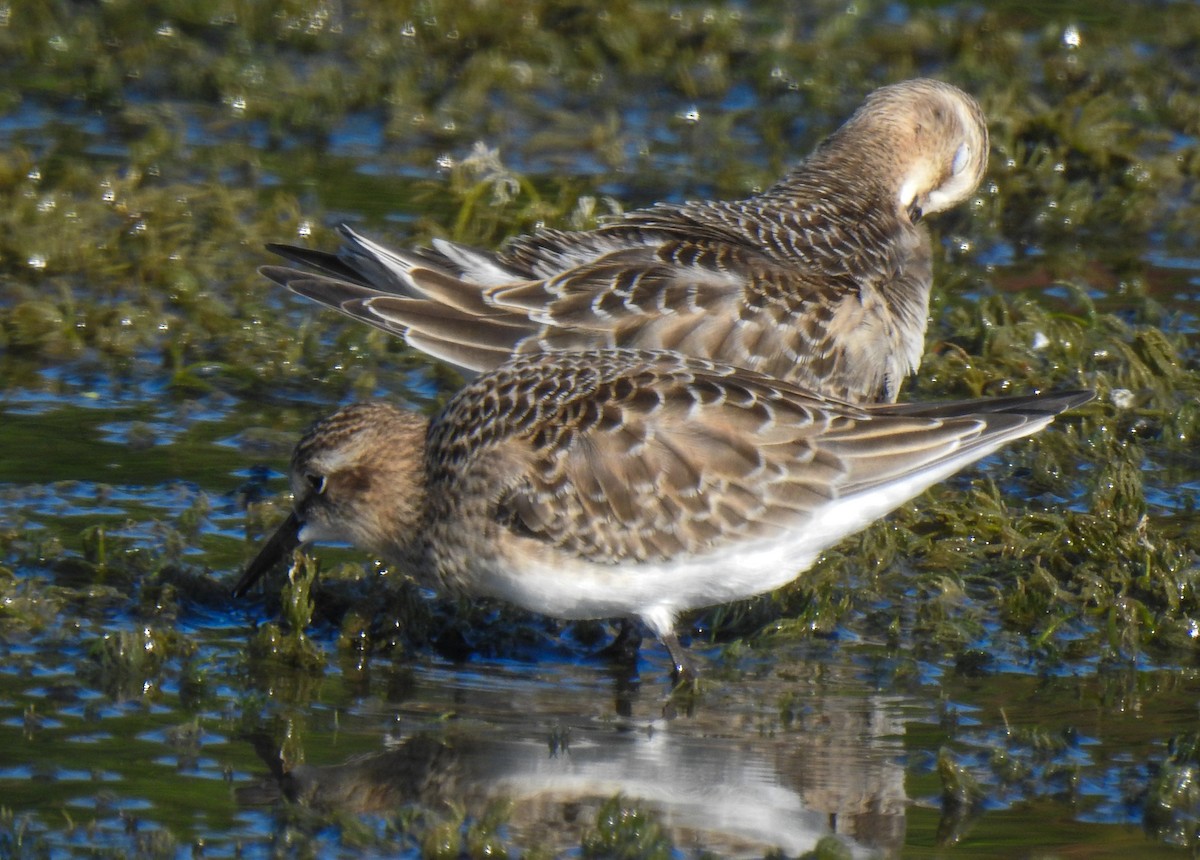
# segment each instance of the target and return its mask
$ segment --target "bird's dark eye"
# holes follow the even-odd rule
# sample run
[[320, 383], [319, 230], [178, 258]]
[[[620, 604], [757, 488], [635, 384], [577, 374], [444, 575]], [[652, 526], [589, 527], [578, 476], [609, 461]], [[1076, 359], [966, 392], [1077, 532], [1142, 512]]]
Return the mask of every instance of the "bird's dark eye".
[[324, 493], [327, 483], [325, 475], [314, 473], [308, 473], [305, 477], [311, 488], [314, 494], [320, 495]]

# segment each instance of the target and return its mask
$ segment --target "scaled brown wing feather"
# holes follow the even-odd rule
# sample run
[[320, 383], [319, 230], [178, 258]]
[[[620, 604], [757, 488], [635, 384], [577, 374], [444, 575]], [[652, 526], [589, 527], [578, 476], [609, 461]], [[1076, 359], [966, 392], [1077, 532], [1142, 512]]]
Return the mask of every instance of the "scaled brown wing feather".
[[[559, 432], [532, 434], [510, 427], [503, 445], [508, 462], [524, 462], [524, 474], [499, 501], [499, 521], [519, 524], [518, 533], [590, 562], [660, 561], [805, 529], [824, 513], [830, 500], [851, 498], [890, 485], [896, 490], [890, 508], [1008, 441], [1033, 433], [1064, 409], [1089, 399], [1091, 393], [1072, 393], [1055, 398], [1015, 398], [906, 408], [862, 407], [823, 398], [756, 374], [670, 355], [624, 351], [618, 355], [642, 355], [645, 362], [590, 382], [581, 398], [573, 398], [568, 384], [538, 421], [558, 427]], [[604, 361], [602, 353], [581, 353], [579, 362]]]
[[790, 389], [784, 394], [763, 377], [719, 367], [705, 372], [702, 363], [661, 355], [641, 367], [600, 384], [587, 396], [598, 408], [582, 409], [567, 396], [560, 401], [558, 415], [546, 420], [570, 422], [573, 432], [536, 437], [515, 432], [503, 444], [507, 456], [525, 460], [525, 476], [502, 498], [499, 519], [519, 524], [518, 532], [585, 559], [601, 563], [632, 559], [654, 561], [710, 550], [727, 541], [777, 534], [780, 528], [800, 527], [827, 498], [827, 486], [839, 480], [845, 465], [824, 455], [812, 442], [830, 423], [821, 401]]
[[[574, 351], [600, 347], [668, 349], [686, 354], [716, 357], [731, 364], [798, 381], [832, 394], [870, 400], [885, 392], [893, 373], [873, 353], [886, 349], [886, 341], [865, 322], [859, 286], [852, 278], [816, 277], [774, 262], [760, 250], [725, 240], [720, 231], [684, 238], [662, 228], [642, 234], [627, 228], [573, 246], [565, 240], [579, 235], [546, 233], [545, 257], [533, 259], [531, 249], [501, 258], [441, 241], [435, 251], [392, 251], [344, 228], [346, 244], [337, 255], [286, 246], [270, 246], [278, 254], [316, 270], [316, 274], [278, 266], [263, 267], [262, 274], [292, 291], [403, 338], [411, 345], [472, 371], [488, 370], [502, 362], [510, 352]], [[472, 281], [466, 267], [481, 277], [502, 277], [520, 272], [532, 277], [487, 285]], [[555, 261], [562, 269], [542, 276]], [[646, 242], [622, 247], [616, 242]]]
[[518, 352], [536, 352], [585, 349], [600, 346], [671, 350], [682, 354], [709, 357], [784, 379], [792, 379], [833, 395], [872, 400], [884, 393], [892, 376], [882, 355], [889, 343], [864, 321], [866, 313], [858, 287], [851, 279], [815, 279], [794, 269], [779, 266], [754, 251], [731, 246], [672, 239], [655, 248], [626, 249], [608, 254], [555, 277], [488, 290], [488, 303], [523, 313], [542, 325], [536, 335], [518, 345]]
[[[404, 337], [413, 345], [440, 344], [429, 351], [447, 358], [447, 350], [489, 348], [470, 369], [487, 370], [507, 357], [500, 348], [505, 345], [513, 352], [573, 351], [601, 347], [635, 347], [645, 349], [670, 349], [686, 354], [723, 356], [734, 364], [753, 365], [756, 359], [751, 350], [765, 337], [790, 336], [757, 310], [743, 314], [748, 285], [741, 274], [703, 265], [684, 267], [663, 262], [654, 249], [635, 249], [614, 253], [549, 279], [481, 289], [473, 284], [454, 292], [447, 276], [414, 270], [411, 274], [424, 299], [379, 296], [338, 305], [338, 309]], [[329, 302], [307, 290], [304, 294]]]

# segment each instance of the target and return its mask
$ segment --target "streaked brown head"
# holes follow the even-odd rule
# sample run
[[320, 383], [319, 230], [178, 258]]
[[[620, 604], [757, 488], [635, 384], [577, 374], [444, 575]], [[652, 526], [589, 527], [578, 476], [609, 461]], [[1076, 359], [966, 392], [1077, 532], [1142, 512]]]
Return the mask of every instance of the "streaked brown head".
[[263, 547], [232, 590], [235, 597], [242, 595], [266, 572], [299, 544], [324, 541], [343, 541], [369, 551], [390, 555], [400, 541], [417, 529], [424, 509], [425, 439], [428, 423], [424, 416], [381, 402], [354, 403], [317, 422], [296, 446], [290, 470], [294, 510]]
[[988, 154], [988, 130], [980, 105], [968, 94], [950, 84], [930, 79], [915, 79], [883, 87], [871, 93], [853, 116], [826, 143], [822, 148], [860, 153], [867, 162], [879, 162], [878, 169], [894, 172], [899, 207], [916, 215], [941, 212], [964, 201], [976, 189], [986, 169]]

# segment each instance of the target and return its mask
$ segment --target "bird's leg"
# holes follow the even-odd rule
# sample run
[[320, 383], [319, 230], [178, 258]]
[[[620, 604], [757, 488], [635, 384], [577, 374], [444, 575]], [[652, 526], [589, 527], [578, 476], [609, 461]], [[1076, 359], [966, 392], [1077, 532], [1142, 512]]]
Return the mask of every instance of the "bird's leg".
[[667, 650], [671, 658], [673, 667], [673, 680], [679, 685], [695, 682], [698, 678], [699, 674], [689, 652], [680, 644], [676, 635], [672, 630], [661, 634], [660, 638]]
[[611, 654], [625, 662], [636, 664], [642, 640], [641, 632], [638, 625], [628, 618], [619, 618], [618, 623], [618, 630], [613, 642], [607, 647]]
[[674, 685], [662, 708], [662, 718], [669, 720], [682, 716], [693, 716], [699, 693], [699, 673], [689, 653], [679, 642], [673, 630], [664, 634], [660, 634], [660, 638], [670, 654], [673, 666], [672, 676]]
[[612, 642], [598, 651], [596, 655], [619, 664], [636, 667], [638, 654], [642, 640], [642, 636], [637, 624], [628, 618], [619, 618], [617, 633]]

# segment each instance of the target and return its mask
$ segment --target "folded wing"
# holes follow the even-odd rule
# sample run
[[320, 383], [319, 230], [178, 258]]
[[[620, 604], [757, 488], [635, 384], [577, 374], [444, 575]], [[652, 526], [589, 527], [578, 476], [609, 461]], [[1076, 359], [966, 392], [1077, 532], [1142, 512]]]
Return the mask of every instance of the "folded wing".
[[[808, 544], [827, 546], [1011, 440], [1036, 432], [1063, 410], [1091, 398], [1088, 392], [927, 405], [860, 407], [814, 395], [754, 373], [674, 355], [620, 351], [555, 357], [553, 379], [538, 374], [539, 357], [519, 357], [508, 365], [525, 390], [508, 392], [513, 401], [543, 404], [536, 417], [521, 409], [473, 404], [469, 391], [456, 404], [493, 426], [487, 431], [508, 462], [521, 462], [520, 476], [497, 502], [497, 517], [517, 536], [532, 539], [584, 560], [601, 563], [658, 562], [684, 555], [719, 554], [728, 548], [812, 533]], [[452, 420], [461, 427], [465, 412]]]

